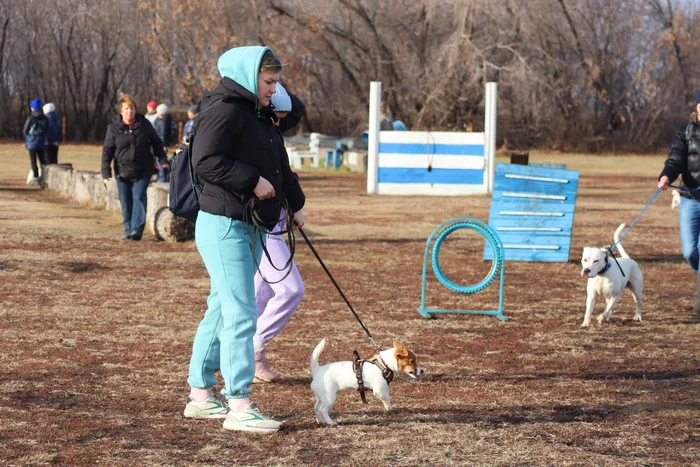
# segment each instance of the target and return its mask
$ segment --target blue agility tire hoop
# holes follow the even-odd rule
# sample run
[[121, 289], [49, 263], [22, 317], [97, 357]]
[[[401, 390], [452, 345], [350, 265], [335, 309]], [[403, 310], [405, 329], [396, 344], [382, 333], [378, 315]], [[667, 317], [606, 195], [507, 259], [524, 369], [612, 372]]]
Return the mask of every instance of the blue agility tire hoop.
[[[461, 220], [450, 225], [439, 233], [433, 245], [431, 259], [432, 257], [432, 269], [438, 280], [447, 288], [455, 292], [465, 294], [472, 294], [480, 291], [487, 287], [495, 278], [504, 261], [504, 248], [498, 236], [485, 224], [474, 219], [465, 221]], [[453, 232], [460, 229], [468, 229], [473, 230], [482, 235], [489, 243], [493, 252], [493, 260], [491, 268], [489, 272], [483, 280], [473, 285], [459, 285], [449, 280], [443, 273], [440, 267], [439, 260], [439, 252], [442, 242]]]

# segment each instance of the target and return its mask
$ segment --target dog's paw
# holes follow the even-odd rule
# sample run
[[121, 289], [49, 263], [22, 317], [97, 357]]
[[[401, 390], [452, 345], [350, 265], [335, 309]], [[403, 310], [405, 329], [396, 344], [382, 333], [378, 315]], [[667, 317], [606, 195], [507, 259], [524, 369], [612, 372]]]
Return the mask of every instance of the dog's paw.
[[597, 317], [597, 321], [599, 325], [603, 325], [604, 322], [609, 321], [605, 318], [604, 314], [602, 314]]
[[581, 325], [580, 327], [586, 329], [584, 328], [588, 328], [590, 326], [590, 322], [584, 321]]
[[636, 321], [641, 322], [642, 320], [642, 316], [640, 313], [639, 315], [635, 314], [633, 318], [633, 321]]

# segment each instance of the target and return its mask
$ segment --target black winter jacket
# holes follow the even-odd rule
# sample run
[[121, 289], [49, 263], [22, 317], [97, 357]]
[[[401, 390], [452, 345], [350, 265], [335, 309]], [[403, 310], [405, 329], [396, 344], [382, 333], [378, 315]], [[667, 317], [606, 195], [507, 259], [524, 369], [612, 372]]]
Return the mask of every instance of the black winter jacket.
[[164, 146], [150, 122], [142, 114], [137, 114], [135, 120], [136, 126], [132, 129], [122, 122], [121, 115], [117, 115], [108, 126], [104, 142], [102, 158], [102, 176], [106, 179], [112, 177], [112, 163], [114, 159], [114, 172], [117, 177], [127, 180], [149, 177], [155, 172], [154, 168], [153, 153], [162, 164], [168, 163], [163, 148]]
[[258, 214], [267, 228], [272, 229], [279, 219], [282, 195], [286, 199], [293, 213], [303, 208], [305, 197], [298, 182], [298, 177], [291, 170], [278, 129], [273, 124], [271, 107], [257, 109], [258, 100], [255, 95], [229, 78], [223, 78], [219, 87], [204, 97], [195, 124], [195, 139], [192, 146], [192, 161], [196, 174], [204, 186], [199, 202], [201, 211], [245, 221], [250, 220], [250, 212], [243, 213], [248, 201], [255, 197], [253, 191], [261, 176], [273, 184], [277, 198], [263, 200], [259, 204]]
[[[683, 178], [680, 186], [691, 190], [697, 188], [700, 184], [700, 125], [695, 117], [695, 122], [691, 122], [681, 127], [674, 138], [671, 148], [663, 169], [659, 177], [667, 176], [672, 184], [677, 179], [679, 175]], [[681, 190], [680, 195], [689, 198], [693, 198], [700, 201], [700, 190], [691, 192]]]
[[170, 146], [173, 141], [172, 126], [172, 118], [170, 114], [166, 114], [161, 118], [157, 117], [154, 119], [153, 126], [157, 134], [165, 147]]

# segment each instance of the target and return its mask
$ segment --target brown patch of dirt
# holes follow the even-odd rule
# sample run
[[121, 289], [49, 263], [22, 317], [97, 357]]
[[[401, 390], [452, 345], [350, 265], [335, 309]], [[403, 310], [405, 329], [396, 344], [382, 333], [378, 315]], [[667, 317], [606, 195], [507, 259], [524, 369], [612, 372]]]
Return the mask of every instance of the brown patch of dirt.
[[[78, 206], [51, 192], [25, 188], [21, 180], [0, 180], [0, 343], [0, 460], [7, 465], [171, 465], [175, 464], [300, 465], [693, 465], [700, 457], [700, 323], [690, 316], [696, 280], [680, 256], [677, 214], [661, 196], [624, 240], [627, 251], [639, 262], [645, 276], [645, 321], [634, 323], [632, 296], [625, 292], [609, 324], [582, 330], [586, 282], [579, 274], [578, 255], [583, 247], [608, 245], [619, 222], [631, 222], [653, 193], [654, 172], [648, 179], [596, 175], [594, 183], [582, 173], [569, 263], [507, 262], [505, 287], [507, 323], [488, 316], [438, 315], [429, 321], [418, 314], [425, 240], [436, 227], [450, 218], [466, 217], [488, 220], [489, 197], [366, 196], [364, 176], [323, 172], [300, 173], [308, 199], [305, 211], [309, 238], [376, 340], [387, 347], [395, 338], [414, 350], [428, 373], [418, 382], [400, 376], [390, 385], [394, 411], [387, 414], [372, 396], [365, 407], [355, 391], [340, 392], [333, 417], [342, 424], [334, 428], [316, 427], [308, 366], [309, 354], [323, 336], [329, 341], [321, 362], [351, 358], [353, 348], [365, 356], [373, 350], [367, 338], [300, 236], [296, 260], [306, 286], [306, 298], [286, 328], [268, 347], [270, 365], [285, 378], [280, 384], [254, 385], [253, 397], [265, 411], [287, 422], [284, 431], [268, 437], [226, 432], [219, 421], [193, 421], [182, 418], [187, 391], [186, 377], [193, 335], [204, 310], [210, 282], [193, 242], [120, 242], [120, 215]], [[484, 240], [467, 234], [444, 244], [440, 254], [451, 279], [463, 285], [479, 281], [488, 269], [480, 259]], [[497, 282], [476, 295], [453, 294], [431, 277], [428, 284], [428, 306], [492, 310], [497, 304]]]

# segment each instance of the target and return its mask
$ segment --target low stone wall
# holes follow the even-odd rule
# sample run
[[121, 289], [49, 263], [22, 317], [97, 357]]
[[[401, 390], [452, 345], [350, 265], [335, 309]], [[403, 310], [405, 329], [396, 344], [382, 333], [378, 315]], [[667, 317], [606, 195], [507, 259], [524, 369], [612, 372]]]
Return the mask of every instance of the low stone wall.
[[[100, 173], [87, 171], [73, 170], [72, 164], [55, 164], [46, 166], [45, 184], [48, 189], [56, 191], [78, 202], [94, 208], [101, 208], [121, 212], [116, 182], [113, 178], [105, 185]], [[152, 183], [147, 190], [147, 209], [146, 234], [154, 235], [157, 239], [179, 241], [190, 240], [194, 238], [194, 223], [173, 215], [168, 208], [169, 185], [165, 183]]]

